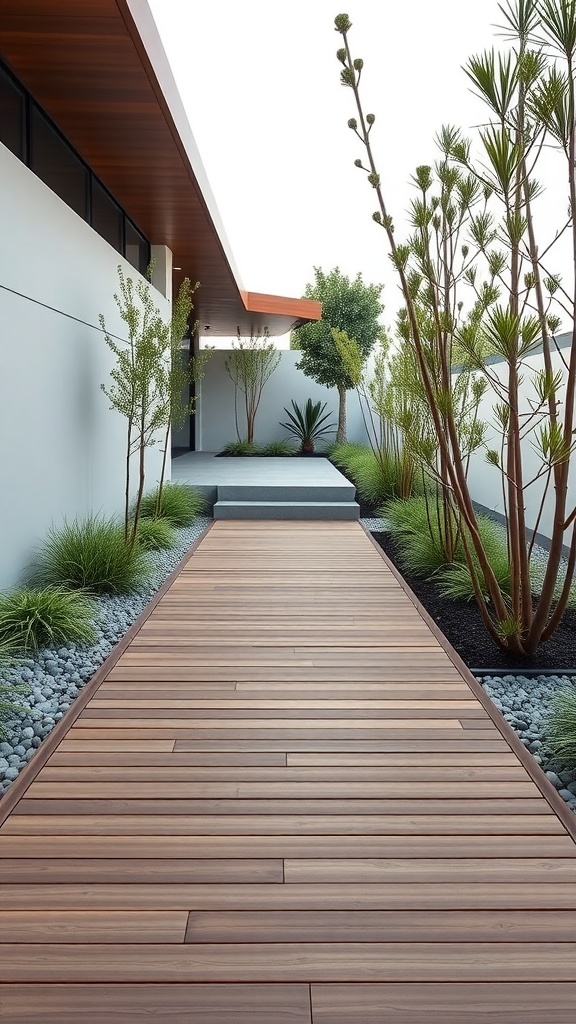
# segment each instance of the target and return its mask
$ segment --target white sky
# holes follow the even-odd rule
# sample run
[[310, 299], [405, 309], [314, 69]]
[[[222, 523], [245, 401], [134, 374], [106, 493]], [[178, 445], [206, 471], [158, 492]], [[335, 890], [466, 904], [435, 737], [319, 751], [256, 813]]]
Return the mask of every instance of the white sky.
[[276, 0], [149, 0], [245, 287], [250, 290], [300, 297], [317, 264], [327, 271], [337, 265], [350, 276], [361, 270], [366, 282], [384, 282], [385, 321], [392, 322], [399, 300], [382, 230], [370, 218], [377, 204], [363, 173], [352, 165], [364, 150], [345, 122], [355, 114], [353, 94], [339, 84], [340, 65], [334, 56], [342, 37], [333, 30], [334, 15], [346, 10], [354, 24], [349, 37], [354, 57], [365, 59], [362, 86], [365, 110], [377, 114], [372, 138], [389, 210], [394, 217], [397, 237], [405, 235], [403, 213], [412, 194], [408, 182], [416, 166], [436, 160], [434, 134], [442, 124], [451, 123], [468, 130], [485, 116], [482, 104], [471, 94], [462, 66], [470, 55], [493, 45], [494, 25], [502, 22], [497, 0], [342, 0], [291, 0], [286, 5]]

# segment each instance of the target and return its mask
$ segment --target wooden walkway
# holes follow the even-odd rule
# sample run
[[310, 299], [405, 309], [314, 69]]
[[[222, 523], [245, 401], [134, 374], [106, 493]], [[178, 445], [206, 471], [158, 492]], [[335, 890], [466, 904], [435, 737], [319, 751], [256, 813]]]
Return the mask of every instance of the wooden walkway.
[[48, 745], [8, 799], [15, 805], [0, 830], [0, 1022], [16, 1024], [303, 1024], [574, 1024], [576, 1000], [576, 846], [553, 808], [569, 823], [570, 813], [534, 768], [519, 743], [501, 732], [359, 524], [216, 523], [112, 668], [108, 663], [83, 712], [73, 711]]

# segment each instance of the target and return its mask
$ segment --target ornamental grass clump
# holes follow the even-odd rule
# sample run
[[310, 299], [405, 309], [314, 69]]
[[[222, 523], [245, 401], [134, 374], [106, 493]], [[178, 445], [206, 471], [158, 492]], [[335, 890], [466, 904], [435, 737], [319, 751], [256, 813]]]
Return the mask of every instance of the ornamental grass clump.
[[97, 593], [133, 593], [143, 590], [150, 583], [152, 576], [152, 566], [144, 551], [138, 546], [130, 547], [125, 538], [124, 529], [116, 520], [90, 516], [50, 530], [37, 566], [32, 575], [32, 582], [38, 586], [54, 586]]
[[281, 457], [286, 457], [294, 455], [296, 452], [296, 448], [286, 440], [275, 440], [261, 447], [260, 454], [264, 456]]
[[222, 450], [222, 455], [232, 457], [245, 457], [258, 456], [262, 454], [262, 450], [260, 446], [253, 442], [246, 439], [232, 441], [227, 443]]
[[[451, 600], [472, 600], [475, 594], [473, 581], [466, 559], [462, 525], [458, 526], [457, 515], [453, 514], [451, 529], [454, 538], [453, 549], [453, 561], [447, 565], [445, 551], [446, 545], [442, 533], [445, 523], [444, 512], [432, 496], [423, 496], [404, 501], [398, 500], [390, 502], [381, 509], [379, 514], [385, 519], [388, 531], [398, 543], [400, 561], [405, 569], [417, 576], [427, 579], [434, 578], [440, 593]], [[487, 516], [478, 516], [478, 527], [493, 571], [503, 591], [510, 592], [510, 570], [505, 530]]]
[[551, 713], [547, 723], [546, 732], [546, 746], [554, 761], [561, 764], [568, 770], [576, 770], [576, 688], [560, 691], [553, 700]]
[[207, 508], [206, 500], [200, 492], [189, 485], [177, 482], [171, 482], [165, 484], [162, 490], [158, 509], [158, 491], [156, 490], [143, 497], [140, 508], [140, 516], [144, 519], [160, 518], [166, 521], [174, 528], [184, 528], [192, 525], [197, 518], [206, 512]]
[[49, 586], [41, 589], [24, 588], [0, 595], [0, 644], [10, 645], [16, 650], [26, 652], [44, 647], [55, 646], [65, 643], [88, 645], [94, 642], [96, 638], [94, 627], [94, 605], [85, 595], [59, 587]]
[[178, 539], [174, 530], [171, 524], [168, 520], [162, 518], [154, 519], [141, 517], [138, 524], [137, 535], [137, 543], [144, 551], [158, 551], [167, 550], [175, 547], [178, 543]]

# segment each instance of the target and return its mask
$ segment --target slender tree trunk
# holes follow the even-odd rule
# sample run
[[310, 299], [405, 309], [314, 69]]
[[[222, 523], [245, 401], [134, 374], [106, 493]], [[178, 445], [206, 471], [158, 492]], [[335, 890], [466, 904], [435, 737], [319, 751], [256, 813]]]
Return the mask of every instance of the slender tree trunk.
[[170, 422], [169, 420], [164, 441], [164, 447], [160, 479], [159, 482], [156, 506], [155, 518], [159, 518], [161, 515], [161, 510], [162, 496], [167, 458], [167, 452], [170, 433]]
[[126, 459], [125, 495], [124, 524], [124, 534], [125, 542], [128, 543], [129, 529], [129, 515], [130, 493], [130, 464], [131, 450], [132, 428], [132, 421], [130, 420], [128, 424], [127, 440]]
[[346, 390], [343, 386], [339, 386], [338, 389], [339, 400], [338, 423], [336, 438], [336, 443], [344, 443], [346, 440]]

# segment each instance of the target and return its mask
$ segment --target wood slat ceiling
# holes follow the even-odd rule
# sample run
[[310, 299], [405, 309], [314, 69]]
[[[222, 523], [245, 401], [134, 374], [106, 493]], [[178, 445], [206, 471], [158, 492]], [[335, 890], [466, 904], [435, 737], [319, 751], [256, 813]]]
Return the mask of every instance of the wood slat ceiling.
[[48, 14], [45, 0], [0, 0], [0, 54], [151, 241], [169, 246], [182, 273], [175, 273], [175, 287], [184, 274], [201, 283], [194, 302], [201, 330], [210, 324], [210, 335], [224, 336], [261, 331], [266, 326], [272, 335], [286, 333], [294, 324], [321, 317], [321, 306], [315, 302], [243, 291], [164, 51], [146, 0], [52, 0]]

